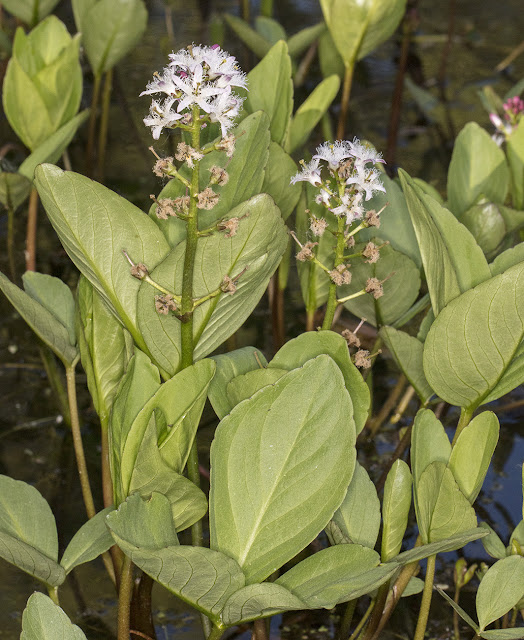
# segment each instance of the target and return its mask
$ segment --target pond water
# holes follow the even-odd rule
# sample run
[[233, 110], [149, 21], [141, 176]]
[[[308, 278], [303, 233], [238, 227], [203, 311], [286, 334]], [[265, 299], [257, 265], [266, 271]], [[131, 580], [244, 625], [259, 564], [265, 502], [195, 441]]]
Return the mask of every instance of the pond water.
[[[69, 435], [63, 425], [43, 369], [34, 336], [2, 297], [0, 301], [0, 388], [3, 410], [0, 420], [0, 472], [36, 485], [49, 501], [57, 519], [61, 550], [85, 519]], [[117, 67], [110, 123], [110, 147], [107, 158], [106, 184], [144, 208], [149, 206], [149, 194], [160, 190], [151, 172], [150, 136], [140, 120], [147, 112], [149, 99], [137, 97], [154, 71], [166, 65], [167, 53], [191, 42], [209, 41], [201, 10], [238, 12], [237, 1], [198, 2], [194, 0], [170, 0], [173, 42], [167, 36], [163, 1], [149, 0], [150, 21], [147, 34], [137, 50]], [[476, 93], [485, 83], [493, 83], [502, 94], [524, 75], [524, 54], [498, 76], [494, 69], [521, 41], [523, 31], [522, 0], [479, 1], [463, 0], [457, 3], [456, 27], [446, 89], [454, 129], [458, 132], [467, 121], [475, 120], [488, 128], [489, 122]], [[477, 502], [479, 517], [491, 521], [504, 540], [522, 516], [521, 469], [524, 453], [524, 407], [501, 412], [502, 434], [484, 489]], [[395, 77], [398, 43], [393, 39], [358, 66], [352, 100], [348, 135], [369, 139], [380, 149], [385, 149], [389, 108]], [[449, 137], [441, 122], [428, 123], [409, 95], [405, 94], [396, 162], [412, 174], [421, 177], [443, 190], [450, 154]], [[79, 567], [61, 590], [61, 603], [74, 620], [84, 628], [89, 639], [115, 638], [116, 600], [100, 561]], [[430, 88], [437, 76], [447, 23], [446, 3], [422, 0], [418, 3], [420, 19], [412, 60], [413, 74], [422, 74]], [[29, 594], [39, 586], [31, 578], [0, 560], [0, 638], [8, 640], [19, 638], [21, 614]], [[202, 637], [197, 616], [161, 589], [157, 589], [154, 602], [158, 639]], [[73, 286], [77, 276], [42, 213], [39, 224], [39, 270], [62, 277]], [[330, 637], [333, 620], [327, 612], [304, 617], [299, 614], [272, 621], [271, 633], [275, 636], [310, 638]], [[275, 3], [276, 16], [290, 34], [321, 19], [317, 0], [281, 0]], [[88, 463], [99, 496], [97, 419], [83, 385], [85, 377], [79, 372], [79, 391]], [[385, 458], [397, 442], [397, 430], [389, 427], [370, 445], [363, 446], [359, 456], [375, 478], [379, 478]], [[238, 345], [255, 344], [272, 352], [267, 306], [265, 300], [238, 336]], [[287, 322], [290, 336], [301, 330], [300, 301], [292, 297], [287, 303]], [[385, 362], [376, 378], [378, 404], [393, 381], [390, 363]], [[73, 167], [83, 171], [83, 136], [70, 148]], [[203, 446], [212, 439], [213, 418], [211, 410], [204, 417]], [[488, 559], [480, 543], [467, 546], [468, 559]], [[18, 212], [17, 247], [24, 246], [24, 211]], [[410, 634], [411, 616], [406, 614], [395, 630]], [[524, 400], [521, 388], [497, 404]], [[59, 6], [58, 15], [72, 25], [66, 1]], [[450, 564], [439, 575], [439, 582], [451, 581]], [[244, 57], [245, 51], [226, 39], [225, 46]], [[13, 139], [4, 122], [0, 124], [4, 142]], [[456, 424], [457, 414], [450, 412], [445, 419], [448, 426]], [[5, 217], [0, 218], [1, 243], [5, 242]], [[2, 271], [8, 268], [3, 248], [0, 254]], [[158, 151], [168, 150], [169, 141], [157, 145]], [[19, 251], [18, 266], [22, 271], [23, 257]], [[444, 616], [451, 621], [451, 612], [446, 608]], [[307, 82], [303, 95], [313, 86]], [[90, 86], [84, 98], [88, 103]]]

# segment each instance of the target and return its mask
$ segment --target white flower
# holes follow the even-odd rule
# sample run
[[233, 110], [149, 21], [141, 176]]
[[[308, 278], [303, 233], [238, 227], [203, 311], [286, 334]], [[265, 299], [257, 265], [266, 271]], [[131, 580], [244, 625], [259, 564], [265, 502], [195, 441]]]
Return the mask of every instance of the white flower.
[[221, 127], [222, 136], [225, 136], [228, 130], [232, 127], [234, 118], [238, 117], [244, 98], [240, 98], [233, 93], [229, 85], [208, 105], [208, 112], [211, 122], [216, 122], [220, 123]]
[[341, 204], [337, 207], [330, 209], [331, 212], [340, 217], [345, 216], [346, 218], [346, 224], [351, 224], [354, 220], [363, 218], [364, 212], [364, 208], [362, 204], [362, 194], [360, 193], [353, 194], [346, 192], [341, 198]]
[[165, 68], [163, 71], [162, 75], [155, 73], [153, 81], [147, 84], [146, 90], [140, 93], [140, 96], [158, 93], [164, 93], [173, 97], [178, 92], [178, 88], [173, 79], [173, 73], [171, 69]]
[[379, 191], [386, 192], [385, 188], [380, 181], [380, 173], [374, 169], [369, 170], [363, 167], [362, 167], [346, 180], [346, 185], [354, 185], [359, 190], [365, 192], [365, 200], [367, 201], [372, 197], [375, 192]]
[[326, 142], [322, 144], [316, 149], [317, 153], [312, 158], [323, 160], [327, 162], [330, 169], [335, 170], [338, 168], [342, 160], [346, 159], [352, 156], [350, 145], [351, 143], [344, 141], [335, 141], [334, 143]]
[[352, 142], [346, 142], [350, 150], [350, 155], [356, 160], [358, 164], [363, 165], [369, 162], [372, 162], [374, 166], [377, 163], [385, 163], [381, 153], [377, 152], [374, 148], [367, 144], [363, 144], [355, 137]]
[[172, 98], [166, 98], [163, 103], [153, 100], [150, 109], [150, 115], [143, 120], [145, 125], [151, 127], [153, 138], [158, 140], [163, 128], [171, 128], [175, 122], [183, 117], [171, 108], [176, 99]]
[[320, 186], [322, 183], [319, 166], [319, 159], [314, 158], [308, 163], [302, 163], [303, 167], [302, 171], [296, 174], [291, 180], [291, 184], [295, 184], [296, 182], [303, 181], [310, 182], [314, 186]]
[[331, 196], [325, 189], [321, 189], [319, 194], [315, 197], [315, 202], [318, 204], [324, 204], [325, 206], [329, 206], [330, 204], [330, 200]]

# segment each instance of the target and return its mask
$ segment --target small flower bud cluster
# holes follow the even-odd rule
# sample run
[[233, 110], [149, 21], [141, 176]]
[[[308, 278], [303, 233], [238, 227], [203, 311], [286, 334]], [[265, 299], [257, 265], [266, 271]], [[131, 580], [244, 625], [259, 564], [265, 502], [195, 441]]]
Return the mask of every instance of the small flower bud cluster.
[[[315, 201], [337, 216], [345, 218], [348, 225], [365, 216], [364, 202], [369, 200], [378, 191], [386, 192], [380, 180], [380, 172], [374, 167], [378, 163], [385, 163], [380, 154], [356, 138], [352, 141], [325, 142], [318, 147], [315, 154], [309, 163], [302, 162], [302, 170], [291, 179], [292, 184], [305, 180], [320, 189]], [[322, 235], [323, 229], [317, 225], [319, 218], [312, 219], [312, 230], [315, 235]], [[321, 176], [324, 169], [325, 177]]]
[[496, 133], [492, 136], [494, 141], [500, 146], [511, 134], [524, 115], [524, 100], [517, 96], [515, 96], [506, 101], [503, 105], [503, 114], [501, 118], [497, 113], [490, 113], [490, 120], [496, 129]]
[[208, 46], [193, 45], [169, 55], [170, 63], [161, 73], [156, 73], [154, 78], [140, 95], [165, 95], [163, 99], [153, 99], [149, 116], [144, 119], [144, 123], [151, 128], [154, 140], [159, 138], [163, 128], [173, 128], [181, 125], [186, 126], [192, 122], [192, 107], [198, 105], [202, 124], [219, 122], [223, 137], [233, 125], [233, 121], [239, 114], [244, 99], [233, 92], [234, 87], [246, 88], [246, 78], [244, 73], [240, 71], [235, 58], [224, 51], [218, 45]]

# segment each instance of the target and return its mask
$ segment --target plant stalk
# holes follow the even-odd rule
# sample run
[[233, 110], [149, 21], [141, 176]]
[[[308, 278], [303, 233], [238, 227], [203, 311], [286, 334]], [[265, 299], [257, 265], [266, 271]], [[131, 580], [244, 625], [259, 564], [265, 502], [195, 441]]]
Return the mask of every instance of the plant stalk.
[[14, 228], [14, 224], [15, 210], [10, 206], [8, 206], [7, 211], [7, 246], [8, 260], [11, 278], [12, 281], [14, 282], [16, 278], [16, 269], [14, 253], [14, 235], [15, 231]]
[[214, 624], [211, 630], [211, 631], [207, 637], [207, 640], [219, 640], [223, 634], [226, 628], [215, 625]]
[[461, 410], [460, 418], [452, 442], [452, 447], [454, 447], [459, 436], [463, 429], [468, 425], [471, 420], [473, 413], [473, 409], [469, 408], [464, 408], [464, 406]]
[[39, 198], [37, 189], [33, 187], [31, 191], [28, 208], [28, 214], [26, 236], [26, 249], [25, 254], [27, 271], [36, 271], [36, 243], [37, 225], [38, 203]]
[[273, 0], [261, 0], [260, 11], [260, 15], [271, 18], [273, 14]]
[[59, 409], [66, 424], [71, 428], [71, 421], [67, 391], [64, 387], [62, 378], [54, 355], [50, 348], [44, 343], [40, 341], [39, 348], [39, 352], [49, 383], [57, 401]]
[[[335, 312], [337, 305], [337, 285], [332, 281], [329, 286], [329, 290], [328, 299], [325, 316], [323, 321], [322, 330], [331, 330]], [[344, 230], [345, 222], [344, 218], [338, 217], [337, 241], [335, 255], [334, 268], [343, 263], [343, 259], [345, 247], [345, 243]]]
[[436, 558], [436, 554], [429, 557], [427, 560], [426, 574], [424, 587], [417, 625], [414, 637], [414, 640], [424, 640], [431, 603], [435, 570]]
[[345, 611], [340, 626], [338, 634], [338, 640], [345, 640], [349, 637], [351, 625], [358, 598], [349, 601], [346, 605]]
[[58, 587], [54, 587], [48, 586], [48, 594], [50, 598], [56, 605], [60, 606], [58, 594]]
[[81, 433], [77, 403], [75, 370], [78, 359], [71, 365], [66, 367], [67, 392], [71, 419], [71, 426], [74, 448], [78, 470], [84, 502], [88, 518], [91, 519], [96, 513], [96, 511], [90, 486]]
[[105, 164], [107, 140], [110, 106], [111, 102], [112, 84], [113, 69], [109, 69], [105, 74], [104, 81], [104, 85], [102, 97], [102, 106], [98, 144], [98, 155], [97, 170], [98, 180], [103, 183], [105, 175]]
[[118, 608], [118, 623], [117, 640], [129, 640], [130, 636], [130, 621], [131, 603], [133, 592], [133, 565], [131, 559], [125, 555], [123, 564], [120, 584]]
[[337, 129], [337, 139], [341, 141], [344, 137], [350, 97], [354, 72], [355, 60], [352, 60], [345, 68], [341, 106]]
[[361, 619], [353, 632], [349, 638], [349, 640], [355, 640], [360, 634], [373, 610], [374, 604], [374, 600], [371, 600], [369, 605]]
[[95, 145], [96, 122], [98, 105], [100, 97], [101, 81], [101, 76], [97, 74], [94, 78], [93, 94], [91, 103], [88, 130], [88, 135], [86, 151], [86, 159], [85, 172], [88, 177], [90, 177], [92, 173], [94, 149]]

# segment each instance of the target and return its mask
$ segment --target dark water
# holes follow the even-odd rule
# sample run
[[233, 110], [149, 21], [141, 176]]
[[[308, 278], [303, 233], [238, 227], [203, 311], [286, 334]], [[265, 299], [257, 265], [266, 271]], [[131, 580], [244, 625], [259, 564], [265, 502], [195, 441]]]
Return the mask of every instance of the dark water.
[[[33, 334], [2, 298], [0, 302], [0, 389], [3, 411], [0, 417], [0, 472], [34, 484], [50, 502], [58, 522], [61, 551], [85, 519], [70, 441], [45, 376]], [[167, 36], [162, 0], [150, 0], [150, 24], [142, 44], [117, 68], [110, 123], [106, 184], [146, 208], [150, 194], [160, 190], [151, 172], [150, 135], [140, 120], [148, 111], [149, 99], [137, 97], [153, 73], [166, 65], [167, 53], [191, 42], [209, 42], [198, 1], [171, 0], [173, 43]], [[493, 83], [501, 95], [524, 75], [524, 54], [501, 75], [493, 70], [521, 40], [524, 26], [521, 0], [478, 1], [457, 1], [456, 32], [450, 59], [446, 91], [456, 133], [469, 119], [490, 125], [477, 95], [484, 83]], [[522, 516], [521, 469], [524, 453], [523, 408], [501, 413], [501, 437], [484, 489], [477, 502], [480, 519], [489, 519], [504, 540]], [[367, 138], [380, 149], [385, 149], [390, 101], [394, 83], [398, 47], [394, 38], [358, 66], [353, 94], [348, 135]], [[422, 118], [412, 99], [406, 93], [402, 115], [397, 160], [399, 165], [443, 190], [449, 155], [448, 132], [442, 124], [432, 125]], [[60, 590], [61, 603], [72, 618], [84, 628], [89, 639], [114, 638], [116, 599], [100, 562], [81, 566]], [[435, 84], [447, 24], [446, 3], [422, 0], [412, 70], [425, 78], [428, 88]], [[21, 613], [37, 582], [0, 560], [0, 638], [19, 638]], [[155, 616], [159, 640], [202, 637], [197, 616], [160, 588], [155, 591]], [[77, 276], [42, 214], [39, 229], [39, 270], [61, 276], [73, 286]], [[301, 618], [299, 614], [272, 621], [272, 635], [318, 639], [329, 636], [334, 622], [328, 612]], [[290, 34], [321, 19], [317, 0], [285, 1], [275, 2], [276, 16]], [[79, 373], [79, 390], [88, 462], [97, 491], [99, 453], [96, 416], [83, 389], [84, 377]], [[257, 344], [271, 352], [268, 311], [264, 302], [248, 325], [239, 333], [238, 345]], [[381, 433], [373, 446], [362, 448], [362, 462], [378, 478], [386, 455], [396, 443], [397, 432], [390, 428]], [[301, 304], [295, 295], [287, 301], [289, 334], [299, 331]], [[390, 362], [381, 365], [377, 398], [383, 397], [392, 381]], [[72, 168], [83, 171], [83, 139], [71, 146]], [[396, 632], [410, 634], [411, 615], [407, 608], [396, 623]], [[212, 12], [237, 11], [237, 1], [218, 1], [210, 3]], [[488, 559], [480, 543], [469, 545], [465, 552], [470, 559]], [[17, 246], [23, 247], [24, 210], [17, 219]], [[224, 47], [242, 56], [245, 52], [228, 36]], [[450, 563], [439, 573], [438, 582], [451, 581]], [[498, 404], [524, 399], [520, 388]], [[454, 426], [459, 416], [452, 412], [446, 417], [446, 425]], [[65, 2], [58, 12], [65, 21], [71, 19]], [[204, 441], [212, 438], [212, 424], [203, 430]], [[12, 137], [4, 122], [1, 126], [5, 141]], [[158, 143], [158, 151], [169, 150], [170, 141]], [[1, 217], [0, 233], [5, 234], [5, 217]], [[20, 251], [17, 264], [22, 271], [23, 257]], [[2, 268], [6, 270], [5, 254], [1, 250]], [[85, 98], [87, 107], [90, 88], [87, 84]], [[448, 608], [443, 615], [452, 620]], [[445, 628], [434, 632], [445, 636]]]

